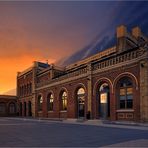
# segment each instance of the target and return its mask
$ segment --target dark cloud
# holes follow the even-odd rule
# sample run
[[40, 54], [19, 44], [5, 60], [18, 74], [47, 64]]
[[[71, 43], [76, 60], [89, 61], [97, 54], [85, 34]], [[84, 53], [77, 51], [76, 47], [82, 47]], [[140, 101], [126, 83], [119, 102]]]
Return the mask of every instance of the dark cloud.
[[[145, 34], [148, 34], [148, 28], [147, 30], [148, 21], [147, 17], [148, 11], [148, 2], [136, 2], [132, 1], [130, 2], [124, 1], [126, 2], [118, 2], [118, 6], [117, 9], [114, 10], [114, 15], [109, 23], [106, 23], [105, 26], [106, 26], [104, 32], [99, 33], [98, 37], [97, 35], [94, 41], [84, 48], [80, 49], [80, 50], [69, 57], [64, 61], [63, 60], [63, 65], [67, 65], [75, 62], [84, 58], [86, 58], [99, 52], [107, 48], [111, 47], [116, 44], [116, 40], [115, 36], [116, 36], [115, 31], [116, 27], [122, 24], [126, 25], [129, 28], [137, 26], [140, 26]], [[129, 31], [131, 31], [130, 29]]]

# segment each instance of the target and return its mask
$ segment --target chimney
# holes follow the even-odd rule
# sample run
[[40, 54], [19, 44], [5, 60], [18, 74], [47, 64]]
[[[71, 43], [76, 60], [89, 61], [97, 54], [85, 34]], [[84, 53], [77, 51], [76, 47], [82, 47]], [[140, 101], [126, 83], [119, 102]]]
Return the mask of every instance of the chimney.
[[142, 32], [141, 34], [141, 30], [138, 26], [133, 28], [132, 29], [132, 35], [137, 38], [141, 36]]
[[127, 35], [127, 29], [124, 25], [120, 25], [122, 26], [117, 27], [117, 32], [116, 30], [117, 36], [117, 38], [124, 37]]
[[126, 44], [127, 46], [126, 42], [127, 43], [126, 41], [126, 37], [128, 33], [127, 30], [126, 26], [122, 25], [118, 27], [117, 28], [116, 32], [117, 38], [117, 48], [118, 52], [122, 52], [122, 51], [126, 50]]

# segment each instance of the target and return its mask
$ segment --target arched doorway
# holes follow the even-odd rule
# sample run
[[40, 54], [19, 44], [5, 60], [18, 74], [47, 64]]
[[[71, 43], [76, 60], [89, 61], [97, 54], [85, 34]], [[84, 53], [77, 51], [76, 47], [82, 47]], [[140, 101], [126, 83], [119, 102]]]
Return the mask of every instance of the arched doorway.
[[9, 106], [9, 114], [15, 114], [16, 112], [16, 107], [14, 103], [10, 103]]
[[26, 116], [26, 102], [24, 102], [24, 116]]
[[29, 101], [28, 104], [28, 116], [32, 116], [32, 108], [31, 101]]
[[22, 116], [22, 102], [20, 102], [20, 114], [18, 115]]
[[107, 83], [103, 83], [99, 88], [99, 117], [105, 119], [109, 117], [110, 115], [110, 96], [109, 85]]
[[84, 118], [85, 116], [85, 90], [83, 88], [79, 88], [77, 92], [77, 100], [78, 104], [77, 102], [78, 108], [78, 118]]
[[6, 113], [6, 104], [2, 102], [2, 104], [0, 101], [0, 116], [4, 116]]

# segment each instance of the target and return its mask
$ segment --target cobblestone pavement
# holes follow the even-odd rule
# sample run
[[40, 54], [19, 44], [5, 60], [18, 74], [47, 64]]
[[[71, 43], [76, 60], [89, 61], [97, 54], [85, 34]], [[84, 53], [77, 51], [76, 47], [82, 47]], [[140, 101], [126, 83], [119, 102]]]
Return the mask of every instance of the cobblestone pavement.
[[82, 123], [80, 122], [76, 122], [71, 120], [61, 121], [55, 121], [43, 120], [19, 118], [0, 118], [0, 146], [3, 147], [138, 147], [148, 147], [148, 127], [144, 126], [134, 126], [130, 125], [130, 126], [111, 124], [104, 124], [100, 122], [96, 121], [91, 121]]

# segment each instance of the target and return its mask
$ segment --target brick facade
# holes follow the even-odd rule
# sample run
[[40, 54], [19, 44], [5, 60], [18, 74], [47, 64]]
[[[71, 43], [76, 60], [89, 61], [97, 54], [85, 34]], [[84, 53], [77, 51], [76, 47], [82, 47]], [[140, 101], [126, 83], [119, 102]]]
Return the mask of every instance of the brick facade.
[[[147, 44], [148, 40], [141, 32], [140, 28], [136, 27], [132, 29], [132, 33], [127, 32], [126, 26], [121, 26], [117, 28], [117, 43], [115, 46], [98, 53], [95, 55], [73, 64], [63, 67], [58, 67], [54, 65], [50, 65], [47, 63], [34, 62], [33, 66], [23, 72], [18, 73], [17, 80], [17, 91], [20, 105], [19, 110], [20, 116], [48, 117], [49, 118], [83, 118], [100, 119], [100, 118], [112, 120], [121, 120], [144, 121], [148, 121], [148, 51]], [[60, 106], [64, 105], [65, 100], [66, 109], [62, 110]], [[84, 92], [79, 94], [78, 91], [81, 87]], [[52, 105], [52, 110], [48, 110], [48, 105]], [[46, 98], [52, 94], [53, 98], [54, 99]], [[66, 99], [64, 100], [63, 91], [66, 95]], [[38, 109], [40, 105], [41, 110]]]

